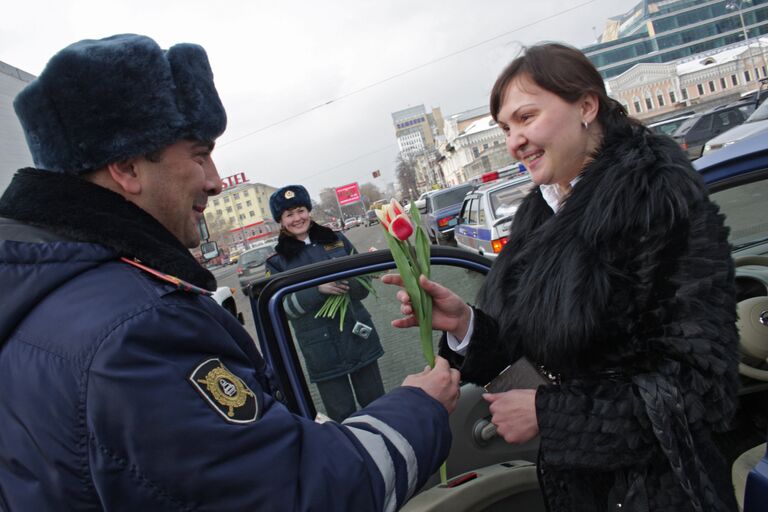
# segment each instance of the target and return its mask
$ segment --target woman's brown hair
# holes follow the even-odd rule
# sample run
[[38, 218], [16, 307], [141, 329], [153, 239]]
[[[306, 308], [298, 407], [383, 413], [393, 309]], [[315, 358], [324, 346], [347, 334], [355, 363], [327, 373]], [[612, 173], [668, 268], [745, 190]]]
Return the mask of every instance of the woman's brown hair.
[[597, 119], [605, 132], [629, 127], [637, 122], [628, 118], [625, 109], [615, 100], [609, 97], [606, 91], [603, 79], [595, 67], [582, 52], [575, 48], [559, 43], [542, 43], [524, 49], [522, 54], [511, 62], [498, 77], [491, 92], [490, 101], [491, 116], [496, 120], [504, 99], [504, 95], [510, 83], [517, 78], [524, 76], [530, 79], [538, 86], [558, 96], [568, 103], [576, 103], [584, 94], [593, 93], [597, 97], [599, 104]]

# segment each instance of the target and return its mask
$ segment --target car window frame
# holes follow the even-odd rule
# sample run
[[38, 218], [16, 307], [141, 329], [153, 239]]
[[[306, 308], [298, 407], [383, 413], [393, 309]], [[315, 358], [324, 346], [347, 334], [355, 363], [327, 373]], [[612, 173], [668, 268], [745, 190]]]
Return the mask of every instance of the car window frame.
[[[282, 402], [293, 412], [314, 421], [317, 412], [313, 404], [306, 376], [302, 371], [296, 342], [290, 333], [289, 321], [282, 306], [284, 298], [291, 293], [332, 280], [351, 278], [355, 276], [394, 270], [396, 266], [389, 250], [380, 250], [336, 258], [300, 267], [259, 280], [250, 287], [252, 313], [262, 355], [274, 371], [277, 384], [282, 394]], [[448, 265], [477, 271], [487, 276], [492, 262], [486, 258], [462, 249], [448, 246], [431, 247], [431, 265]]]

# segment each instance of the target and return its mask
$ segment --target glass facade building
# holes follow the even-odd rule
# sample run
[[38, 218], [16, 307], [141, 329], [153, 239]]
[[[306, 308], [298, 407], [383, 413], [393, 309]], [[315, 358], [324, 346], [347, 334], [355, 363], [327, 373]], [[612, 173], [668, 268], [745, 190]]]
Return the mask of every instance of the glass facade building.
[[600, 42], [581, 49], [594, 64], [604, 78], [611, 78], [626, 71], [636, 64], [644, 62], [662, 63], [675, 61], [698, 54], [743, 42], [745, 34], [751, 40], [768, 33], [768, 0], [673, 0], [659, 1], [643, 0], [625, 15], [611, 20], [612, 30], [604, 33]]

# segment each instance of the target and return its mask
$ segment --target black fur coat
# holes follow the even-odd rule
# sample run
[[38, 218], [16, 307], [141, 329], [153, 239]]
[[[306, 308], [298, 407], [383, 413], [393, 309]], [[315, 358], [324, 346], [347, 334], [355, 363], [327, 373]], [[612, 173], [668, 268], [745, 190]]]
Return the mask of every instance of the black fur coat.
[[520, 356], [526, 356], [556, 377], [554, 384], [537, 390], [536, 404], [540, 435], [540, 480], [551, 511], [601, 510], [733, 510], [735, 506], [728, 469], [710, 440], [710, 431], [725, 428], [736, 407], [738, 358], [733, 264], [723, 221], [696, 172], [673, 141], [634, 126], [629, 133], [607, 137], [556, 216], [536, 189], [528, 196], [516, 215], [509, 241], [495, 263], [480, 293], [473, 337], [465, 359], [441, 349], [462, 372], [463, 379], [483, 384]]

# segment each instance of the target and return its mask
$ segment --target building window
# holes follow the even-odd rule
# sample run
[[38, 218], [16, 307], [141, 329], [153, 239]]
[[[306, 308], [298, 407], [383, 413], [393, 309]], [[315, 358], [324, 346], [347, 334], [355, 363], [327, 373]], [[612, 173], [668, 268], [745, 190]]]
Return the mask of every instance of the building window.
[[226, 211], [229, 213], [232, 213], [233, 209], [231, 206], [227, 206], [229, 207], [226, 207]]
[[756, 68], [754, 68], [754, 75], [752, 75], [756, 78], [754, 79], [758, 79], [759, 77], [758, 69]]
[[240, 220], [243, 220], [247, 217], [243, 214], [240, 214], [239, 217]]
[[653, 109], [653, 101], [651, 96], [649, 92], [646, 92], [645, 100], [645, 104], [648, 111], [649, 110]]
[[221, 209], [217, 209], [216, 212], [217, 215], [220, 216], [224, 213], [223, 212]]
[[633, 96], [633, 104], [635, 112], [636, 113], [641, 113], [642, 111], [640, 102], [639, 98], [635, 96], [634, 98]]
[[670, 101], [672, 104], [676, 103], [676, 95], [674, 90], [670, 89], [668, 92], [670, 100]]
[[239, 203], [235, 205], [238, 210], [242, 210], [243, 209], [243, 205], [241, 203]]
[[627, 102], [623, 100], [620, 101], [620, 102], [625, 111], [629, 114], [630, 110], [629, 106]]
[[219, 199], [214, 199], [214, 206], [218, 206], [220, 203], [219, 204]]
[[230, 198], [231, 197], [227, 196], [223, 198], [223, 201], [226, 203], [230, 202]]
[[255, 212], [253, 211], [249, 211], [249, 215], [251, 218], [255, 217]]
[[725, 78], [720, 78], [720, 82], [721, 90], [725, 90], [727, 87], [727, 83]]
[[713, 81], [709, 81], [708, 84], [710, 93], [711, 92], [715, 92], [716, 88], [715, 86], [715, 82]]
[[251, 200], [247, 200], [246, 202], [246, 206], [250, 206], [248, 207], [252, 206], [252, 202]]
[[472, 150], [473, 155], [475, 158], [479, 157], [479, 149], [477, 147], [473, 147]]
[[233, 217], [229, 217], [229, 224], [232, 225], [235, 223], [235, 218]]
[[663, 107], [665, 106], [665, 102], [664, 97], [661, 91], [657, 89], [656, 93], [657, 103], [659, 107]]
[[768, 73], [766, 71], [766, 67], [764, 64], [761, 68], [762, 72], [762, 76], [765, 77], [768, 75]]
[[705, 95], [704, 94], [704, 89], [703, 84], [697, 84], [697, 88], [699, 96]]
[[749, 70], [745, 70], [743, 74], [744, 76], [745, 81], [748, 82], [751, 80], [750, 75], [750, 74]]
[[239, 199], [239, 193], [235, 193], [233, 194], [234, 198], [235, 199]]
[[683, 101], [687, 101], [688, 99], [688, 95], [687, 88], [682, 88], [681, 91], [681, 96]]
[[732, 74], [731, 77], [731, 82], [733, 86], [737, 86], [738, 84], [738, 79], [736, 74]]

